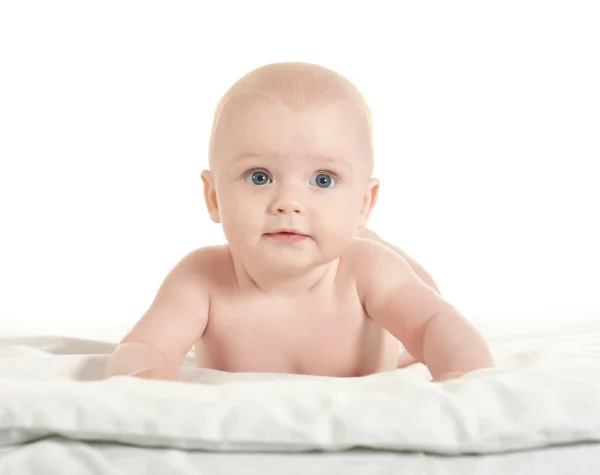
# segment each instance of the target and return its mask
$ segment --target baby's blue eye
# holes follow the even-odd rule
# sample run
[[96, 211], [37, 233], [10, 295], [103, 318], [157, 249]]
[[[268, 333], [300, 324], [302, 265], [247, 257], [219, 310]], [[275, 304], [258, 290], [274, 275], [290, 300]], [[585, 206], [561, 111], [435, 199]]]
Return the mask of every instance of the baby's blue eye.
[[[331, 187], [334, 183], [334, 179], [330, 174], [326, 173], [319, 173], [316, 177], [315, 182], [316, 186], [323, 188], [327, 188]], [[312, 181], [311, 184], [313, 184]]]
[[270, 182], [270, 179], [267, 173], [263, 171], [256, 171], [252, 173], [247, 175], [245, 180], [247, 183], [249, 178], [251, 179], [251, 183], [257, 185], [264, 185]]

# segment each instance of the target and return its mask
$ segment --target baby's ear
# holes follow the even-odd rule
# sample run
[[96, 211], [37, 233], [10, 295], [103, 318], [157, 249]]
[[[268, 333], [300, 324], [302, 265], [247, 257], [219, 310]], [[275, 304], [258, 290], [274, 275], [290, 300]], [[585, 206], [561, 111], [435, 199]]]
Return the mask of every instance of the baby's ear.
[[213, 179], [210, 171], [206, 170], [202, 170], [201, 176], [204, 186], [204, 195], [205, 201], [209, 215], [212, 221], [216, 223], [220, 223], [221, 221], [219, 213], [217, 198], [215, 188], [213, 184]]
[[368, 183], [366, 189], [362, 202], [357, 224], [357, 229], [361, 229], [365, 227], [376, 203], [378, 197], [379, 189], [379, 179], [371, 178]]

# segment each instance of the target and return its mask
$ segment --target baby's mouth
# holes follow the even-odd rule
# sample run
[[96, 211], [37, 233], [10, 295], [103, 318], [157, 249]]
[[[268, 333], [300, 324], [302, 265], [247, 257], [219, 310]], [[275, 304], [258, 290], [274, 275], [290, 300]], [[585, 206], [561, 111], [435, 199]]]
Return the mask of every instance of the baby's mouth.
[[276, 241], [284, 243], [293, 243], [300, 242], [304, 240], [310, 236], [292, 231], [278, 231], [271, 233], [266, 233], [265, 236]]

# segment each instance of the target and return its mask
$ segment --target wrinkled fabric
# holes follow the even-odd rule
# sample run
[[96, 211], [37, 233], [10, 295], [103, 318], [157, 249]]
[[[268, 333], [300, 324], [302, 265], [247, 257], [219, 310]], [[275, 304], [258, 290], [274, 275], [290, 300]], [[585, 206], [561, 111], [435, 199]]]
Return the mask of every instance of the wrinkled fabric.
[[254, 373], [232, 374], [192, 367], [193, 356], [187, 358], [182, 372], [194, 381], [190, 384], [119, 377], [101, 381], [102, 370], [116, 343], [66, 337], [0, 337], [0, 446], [23, 444], [53, 435], [79, 441], [100, 441], [144, 447], [222, 451], [264, 451], [295, 452], [312, 450], [337, 451], [355, 447], [451, 455], [468, 454], [488, 454], [600, 440], [600, 322], [591, 321], [586, 324], [489, 339], [497, 367], [470, 374], [459, 380], [433, 384], [423, 365], [359, 378], [338, 378]]

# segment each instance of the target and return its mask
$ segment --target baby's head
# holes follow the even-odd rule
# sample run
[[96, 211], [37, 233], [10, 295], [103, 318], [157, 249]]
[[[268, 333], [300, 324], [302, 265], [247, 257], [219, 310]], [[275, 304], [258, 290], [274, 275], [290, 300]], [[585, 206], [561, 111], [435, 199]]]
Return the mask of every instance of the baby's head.
[[[259, 263], [279, 272], [298, 272], [336, 259], [348, 248], [357, 230], [365, 226], [377, 198], [379, 182], [371, 177], [373, 166], [372, 125], [369, 109], [357, 88], [341, 75], [320, 66], [304, 63], [275, 63], [253, 70], [235, 83], [221, 100], [215, 113], [209, 149], [209, 169], [202, 172], [206, 204], [212, 221], [222, 224], [224, 233], [232, 251], [243, 259]], [[292, 229], [309, 237], [294, 243], [283, 242], [268, 235], [282, 229]]]

